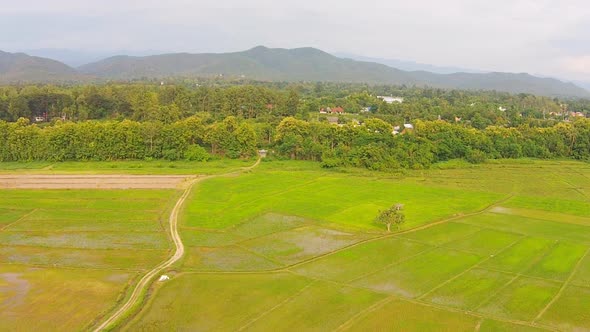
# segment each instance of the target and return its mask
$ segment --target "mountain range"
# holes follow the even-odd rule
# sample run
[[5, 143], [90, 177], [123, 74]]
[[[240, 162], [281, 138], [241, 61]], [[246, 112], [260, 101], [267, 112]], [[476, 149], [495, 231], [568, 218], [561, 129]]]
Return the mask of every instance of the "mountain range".
[[249, 50], [229, 53], [177, 53], [143, 56], [113, 56], [74, 68], [55, 60], [18, 53], [0, 52], [0, 83], [27, 82], [57, 82], [81, 80], [124, 80], [146, 78], [187, 77], [211, 77], [218, 76], [242, 78], [266, 81], [309, 81], [348, 82], [378, 84], [400, 84], [455, 89], [493, 90], [514, 93], [528, 93], [540, 95], [564, 97], [590, 97], [590, 92], [571, 83], [563, 82], [556, 79], [536, 77], [528, 74], [463, 72], [455, 73], [437, 73], [421, 70], [414, 71], [398, 69], [376, 61], [360, 61], [356, 59], [338, 57], [314, 48], [304, 48], [286, 49], [258, 46]]

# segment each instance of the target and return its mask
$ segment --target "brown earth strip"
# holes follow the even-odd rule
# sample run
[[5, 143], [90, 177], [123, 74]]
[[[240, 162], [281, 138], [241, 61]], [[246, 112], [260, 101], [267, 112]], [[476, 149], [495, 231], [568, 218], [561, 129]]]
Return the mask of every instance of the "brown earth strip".
[[195, 176], [181, 175], [0, 175], [0, 189], [180, 189], [186, 189], [190, 183], [189, 179]]

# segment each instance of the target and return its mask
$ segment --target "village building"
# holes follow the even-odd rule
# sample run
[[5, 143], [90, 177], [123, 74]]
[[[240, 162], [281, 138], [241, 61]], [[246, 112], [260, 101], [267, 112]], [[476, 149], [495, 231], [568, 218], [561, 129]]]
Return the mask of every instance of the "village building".
[[585, 114], [582, 112], [575, 112], [573, 111], [569, 113], [570, 117], [585, 117]]
[[398, 103], [403, 103], [404, 99], [405, 98], [400, 97], [386, 96], [377, 96], [377, 98], [378, 98], [389, 104]]
[[321, 108], [319, 112], [321, 114], [344, 114], [345, 112], [343, 108], [339, 106], [338, 107], [330, 108], [331, 107]]
[[267, 156], [268, 152], [267, 150], [263, 149], [262, 149], [258, 151], [258, 154], [260, 158], [265, 158]]

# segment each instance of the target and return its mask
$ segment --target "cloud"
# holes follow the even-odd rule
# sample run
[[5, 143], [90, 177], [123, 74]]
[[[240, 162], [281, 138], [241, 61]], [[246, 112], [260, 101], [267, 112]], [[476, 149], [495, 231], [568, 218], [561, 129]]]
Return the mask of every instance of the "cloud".
[[441, 65], [451, 65], [488, 70], [541, 73], [555, 75], [572, 74], [569, 57], [582, 57], [590, 55], [589, 42], [586, 32], [590, 30], [590, 4], [585, 0], [449, 0], [445, 1], [429, 0], [367, 0], [361, 1], [339, 0], [196, 0], [104, 0], [100, 1], [80, 0], [0, 0], [0, 30], [9, 32], [1, 37], [0, 48], [12, 50], [46, 47], [97, 50], [120, 49], [140, 50], [155, 49], [166, 51], [215, 52], [238, 51], [261, 44], [273, 47], [289, 47], [312, 46], [335, 52], [344, 52], [377, 57], [388, 57]]
[[562, 60], [563, 66], [564, 68], [572, 73], [577, 73], [581, 74], [590, 75], [590, 55], [583, 56], [568, 57]]

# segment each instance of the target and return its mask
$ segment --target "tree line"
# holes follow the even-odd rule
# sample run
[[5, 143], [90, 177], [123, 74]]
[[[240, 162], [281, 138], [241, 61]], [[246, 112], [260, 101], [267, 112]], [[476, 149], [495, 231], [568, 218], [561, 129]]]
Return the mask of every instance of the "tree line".
[[232, 116], [216, 119], [206, 113], [171, 122], [122, 120], [72, 122], [60, 121], [44, 126], [32, 124], [25, 117], [13, 122], [0, 121], [0, 161], [26, 161], [45, 160], [56, 161], [169, 159], [206, 160], [213, 157], [244, 158], [255, 156], [258, 148], [268, 149], [272, 157], [279, 158], [318, 161], [324, 167], [352, 166], [384, 171], [403, 168], [422, 169], [442, 161], [461, 158], [473, 163], [483, 162], [487, 159], [532, 157], [537, 158], [567, 158], [590, 161], [590, 118], [540, 127], [524, 124], [515, 127], [491, 126], [481, 129], [441, 120], [415, 120], [413, 129], [407, 129], [396, 135], [392, 124], [379, 118], [370, 118], [338, 125], [325, 122], [304, 120], [286, 116], [277, 124]]
[[[65, 119], [69, 121], [104, 120], [130, 120], [142, 122], [158, 121], [167, 124], [206, 112], [218, 120], [231, 116], [243, 119], [254, 119], [259, 122], [277, 122], [289, 116], [304, 120], [313, 120], [321, 108], [332, 107], [341, 107], [349, 114], [357, 113], [360, 119], [377, 117], [391, 123], [441, 119], [452, 122], [458, 121], [479, 129], [493, 125], [513, 127], [533, 122], [538, 126], [546, 126], [569, 118], [570, 111], [590, 116], [590, 100], [563, 100], [526, 94], [515, 95], [491, 91], [469, 91], [436, 89], [400, 86], [333, 83], [287, 83], [214, 81], [190, 81], [164, 85], [146, 82], [66, 86], [43, 85], [9, 86], [0, 87], [0, 120], [13, 122], [22, 117], [34, 120], [39, 117], [50, 122], [54, 119]], [[388, 104], [377, 96], [395, 96], [404, 98], [404, 102]], [[360, 110], [370, 110], [364, 114]]]

